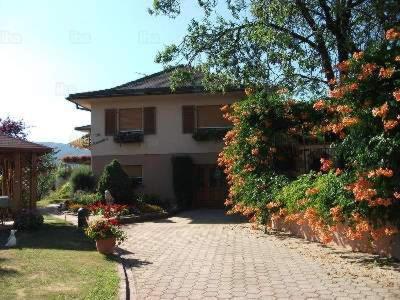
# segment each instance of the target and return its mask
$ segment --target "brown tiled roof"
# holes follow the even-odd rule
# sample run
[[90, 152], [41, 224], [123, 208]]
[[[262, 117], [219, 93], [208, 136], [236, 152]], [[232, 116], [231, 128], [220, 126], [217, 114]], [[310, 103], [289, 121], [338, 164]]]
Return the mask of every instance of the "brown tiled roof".
[[[173, 71], [181, 67], [176, 67], [153, 74], [124, 84], [113, 88], [89, 92], [70, 94], [66, 99], [71, 101], [78, 99], [96, 98], [117, 96], [138, 95], [152, 95], [159, 94], [157, 95], [171, 94], [172, 92], [170, 88], [170, 78]], [[200, 93], [206, 91], [200, 82], [201, 76], [197, 76], [193, 82], [184, 86], [177, 88], [173, 93]], [[243, 90], [240, 88], [234, 88], [236, 89], [231, 89], [232, 91]]]
[[0, 133], [0, 151], [18, 151], [39, 152], [43, 153], [48, 152], [50, 152], [52, 149], [48, 147], [38, 144], [27, 141], [21, 139], [15, 138], [10, 137]]

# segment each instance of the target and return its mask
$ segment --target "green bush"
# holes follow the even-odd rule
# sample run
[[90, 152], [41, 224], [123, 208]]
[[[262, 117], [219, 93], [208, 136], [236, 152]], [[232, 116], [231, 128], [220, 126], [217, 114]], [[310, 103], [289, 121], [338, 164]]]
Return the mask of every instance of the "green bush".
[[89, 166], [79, 166], [72, 171], [71, 175], [70, 180], [72, 187], [73, 192], [75, 192], [79, 190], [86, 191], [93, 191], [95, 187], [96, 183], [95, 177], [94, 176]]
[[117, 203], [125, 204], [129, 204], [134, 201], [133, 192], [133, 187], [132, 182], [128, 175], [125, 172], [120, 164], [117, 160], [113, 160], [110, 164], [105, 167], [101, 176], [98, 183], [98, 192], [102, 195], [104, 195], [105, 190], [109, 190], [111, 194], [114, 198]]
[[56, 173], [54, 172], [49, 172], [47, 173], [39, 174], [37, 181], [37, 191], [38, 199], [41, 199], [47, 196], [54, 190], [56, 182]]
[[42, 215], [36, 212], [32, 211], [22, 211], [16, 215], [14, 222], [14, 227], [19, 230], [32, 230], [37, 229], [42, 226], [44, 220]]
[[66, 180], [70, 177], [72, 172], [72, 168], [69, 166], [63, 163], [61, 163], [58, 167], [56, 173], [56, 177], [62, 179]]
[[99, 193], [89, 193], [82, 191], [79, 191], [75, 192], [72, 199], [73, 203], [79, 204], [84, 206], [93, 204], [94, 203], [102, 200], [103, 198], [101, 194]]

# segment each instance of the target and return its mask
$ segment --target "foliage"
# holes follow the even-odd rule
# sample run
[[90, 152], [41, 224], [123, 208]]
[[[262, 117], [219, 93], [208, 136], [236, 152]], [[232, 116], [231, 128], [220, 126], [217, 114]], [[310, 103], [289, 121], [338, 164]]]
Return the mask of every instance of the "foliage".
[[86, 166], [80, 166], [78, 167], [73, 169], [72, 173], [71, 174], [70, 180], [73, 192], [80, 190], [89, 192], [94, 190], [96, 183], [96, 181], [90, 167]]
[[24, 121], [22, 120], [14, 120], [9, 117], [3, 119], [0, 118], [0, 133], [1, 133], [8, 136], [25, 140], [27, 137], [27, 132], [26, 132], [28, 128]]
[[15, 216], [14, 223], [14, 227], [19, 230], [33, 230], [37, 229], [41, 227], [44, 221], [43, 216], [37, 212], [36, 211], [24, 210], [19, 213]]
[[90, 238], [96, 240], [101, 240], [111, 238], [116, 238], [119, 244], [126, 238], [126, 234], [121, 230], [118, 222], [114, 219], [99, 219], [89, 223], [88, 226], [85, 230], [86, 235]]
[[[175, 66], [184, 63], [192, 68], [179, 68], [175, 70], [172, 82], [172, 88], [176, 88], [197, 76], [200, 71], [204, 75], [203, 84], [210, 89], [219, 90], [238, 85], [263, 88], [267, 86], [283, 86], [301, 93], [305, 87], [307, 93], [325, 86], [335, 76], [334, 65], [346, 59], [354, 52], [364, 48], [369, 44], [381, 39], [384, 29], [398, 21], [400, 6], [397, 0], [375, 1], [328, 1], [306, 0], [205, 0], [198, 1], [199, 9], [204, 15], [191, 21], [187, 29], [187, 33], [181, 43], [169, 45], [157, 55], [156, 61], [167, 66]], [[155, 0], [150, 13], [175, 18], [181, 13], [182, 0]]]
[[80, 190], [78, 190], [73, 194], [72, 201], [77, 204], [79, 204], [85, 206], [93, 204], [102, 200], [103, 198], [103, 196], [101, 194], [97, 193], [93, 193], [87, 192]]
[[105, 191], [109, 190], [111, 194], [114, 198], [116, 202], [121, 203], [128, 204], [133, 201], [133, 186], [132, 182], [129, 177], [125, 172], [120, 164], [117, 160], [113, 160], [110, 164], [105, 167], [101, 176], [98, 183], [98, 192], [104, 196]]
[[69, 179], [71, 175], [72, 171], [72, 168], [64, 163], [60, 163], [58, 167], [56, 173], [57, 178], [59, 178], [65, 180]]
[[56, 176], [54, 170], [53, 172], [43, 173], [38, 175], [37, 182], [37, 195], [39, 200], [47, 196], [54, 190], [56, 181]]
[[128, 206], [124, 205], [114, 204], [103, 204], [102, 202], [98, 201], [94, 203], [93, 203], [88, 206], [88, 209], [95, 215], [101, 215], [105, 218], [115, 218], [124, 215], [128, 214]]
[[193, 163], [191, 158], [187, 156], [176, 156], [172, 158], [173, 174], [173, 184], [175, 195], [177, 199], [178, 206], [182, 208], [186, 208], [190, 206], [193, 196], [194, 190], [193, 192], [194, 187], [193, 178]]
[[[356, 52], [351, 59], [342, 62], [337, 66], [342, 72], [341, 78], [336, 80], [328, 96], [310, 103], [288, 101], [283, 95], [271, 94], [255, 94], [240, 102], [233, 105], [233, 109], [222, 108], [235, 127], [225, 136], [225, 147], [219, 158], [219, 163], [224, 166], [230, 186], [229, 197], [225, 203], [232, 206], [231, 211], [243, 213], [255, 221], [268, 225], [268, 220], [283, 220], [288, 223], [307, 224], [325, 242], [329, 242], [338, 223], [345, 224], [347, 237], [354, 240], [367, 236], [371, 240], [395, 234], [400, 226], [400, 119], [400, 30], [391, 28], [386, 34], [386, 41], [370, 47], [364, 52]], [[320, 157], [320, 170], [296, 178], [288, 184], [284, 175], [294, 176], [275, 164], [286, 142], [293, 143], [301, 136], [310, 141], [331, 141], [335, 151], [335, 159]]]
[[137, 197], [137, 201], [143, 203], [151, 205], [155, 205], [160, 207], [164, 207], [168, 206], [168, 204], [160, 198], [160, 196], [156, 194], [141, 194]]
[[151, 213], [149, 214], [156, 213], [163, 213], [165, 212], [162, 206], [157, 205], [153, 204], [149, 204], [144, 202], [138, 202], [136, 205], [140, 212], [144, 214]]

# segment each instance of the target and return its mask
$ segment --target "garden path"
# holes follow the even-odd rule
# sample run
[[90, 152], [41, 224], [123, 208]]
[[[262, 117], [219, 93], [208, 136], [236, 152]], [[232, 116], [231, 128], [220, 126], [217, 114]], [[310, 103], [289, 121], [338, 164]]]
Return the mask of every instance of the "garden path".
[[327, 299], [369, 299], [400, 299], [400, 266], [394, 262], [371, 255], [356, 253], [341, 249], [336, 249], [281, 234], [266, 234], [261, 231], [250, 229], [249, 224], [241, 222], [239, 218], [225, 216], [222, 211], [212, 210], [197, 210], [179, 214], [168, 219], [128, 225], [125, 228], [129, 238], [121, 245], [122, 254], [132, 275], [131, 288], [139, 299], [281, 299], [285, 298], [300, 299], [312, 298]]

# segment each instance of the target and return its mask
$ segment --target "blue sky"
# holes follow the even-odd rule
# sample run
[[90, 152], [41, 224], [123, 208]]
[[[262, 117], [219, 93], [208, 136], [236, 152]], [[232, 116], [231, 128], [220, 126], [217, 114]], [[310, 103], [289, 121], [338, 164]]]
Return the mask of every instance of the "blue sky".
[[147, 9], [151, 4], [152, 0], [55, 0], [0, 0], [0, 117], [23, 118], [27, 124], [31, 126], [29, 138], [34, 141], [68, 142], [81, 134], [74, 132], [73, 127], [90, 123], [90, 113], [75, 110], [75, 106], [64, 99], [70, 93], [109, 88], [140, 77], [138, 73], [149, 74], [161, 70], [162, 66], [154, 63], [155, 54], [165, 45], [182, 38], [190, 18], [198, 15], [197, 8], [188, 4], [183, 15], [174, 20], [163, 17], [155, 17], [148, 14]]

